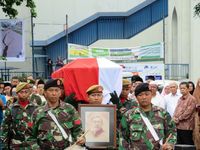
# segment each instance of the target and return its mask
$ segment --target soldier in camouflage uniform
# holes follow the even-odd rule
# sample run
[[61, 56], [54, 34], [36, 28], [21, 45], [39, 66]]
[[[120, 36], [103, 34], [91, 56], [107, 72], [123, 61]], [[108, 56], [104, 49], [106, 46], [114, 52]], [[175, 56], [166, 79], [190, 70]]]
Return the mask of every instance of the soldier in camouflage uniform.
[[[34, 112], [32, 117], [33, 125], [33, 137], [28, 140], [33, 149], [42, 149], [46, 150], [51, 149], [58, 150], [64, 149], [68, 147], [73, 143], [75, 142], [80, 145], [85, 143], [85, 138], [83, 137], [79, 138], [83, 132], [82, 133], [81, 121], [77, 111], [75, 109], [72, 105], [66, 103], [61, 101], [59, 97], [61, 93], [59, 82], [60, 84], [59, 79], [49, 79], [51, 80], [47, 81], [44, 87], [44, 94], [46, 98], [47, 102], [46, 106], [40, 107]], [[57, 124], [56, 122], [55, 120], [57, 120]], [[53, 115], [54, 117], [51, 116]]]
[[43, 104], [42, 100], [39, 95], [36, 94], [36, 88], [34, 84], [35, 84], [35, 81], [32, 79], [28, 79], [27, 81], [29, 84], [31, 92], [30, 99], [30, 101], [34, 103], [34, 104], [39, 106], [43, 106]]
[[1, 136], [4, 144], [4, 148], [7, 149], [23, 149], [27, 148], [27, 146], [26, 139], [30, 137], [32, 133], [31, 126], [32, 128], [31, 117], [31, 116], [33, 112], [36, 108], [36, 105], [35, 105], [29, 101], [30, 90], [29, 87], [28, 83], [24, 82], [22, 82], [16, 86], [16, 92], [18, 96], [18, 101], [14, 103], [7, 108], [5, 114], [5, 118], [1, 128], [2, 134]]
[[131, 89], [131, 82], [127, 79], [123, 79], [122, 85], [123, 85], [121, 94], [120, 95], [120, 101], [119, 105], [120, 109], [120, 112], [123, 113], [130, 109], [138, 106], [138, 104], [136, 100], [137, 99], [132, 99], [128, 97], [130, 93]]
[[[136, 87], [135, 94], [139, 104], [139, 107], [138, 107], [131, 109], [125, 113], [121, 120], [120, 129], [119, 149], [122, 150], [128, 150], [126, 149], [137, 150], [145, 149], [152, 150], [157, 150], [161, 148], [161, 146], [163, 150], [172, 149], [173, 149], [173, 146], [176, 142], [176, 131], [175, 124], [171, 118], [168, 112], [161, 108], [156, 106], [151, 105], [151, 98], [152, 96], [147, 83], [142, 83]], [[157, 134], [157, 135], [160, 140], [155, 140], [153, 135], [149, 130], [149, 129], [146, 124], [143, 120], [142, 115], [148, 118], [148, 119], [152, 125]]]

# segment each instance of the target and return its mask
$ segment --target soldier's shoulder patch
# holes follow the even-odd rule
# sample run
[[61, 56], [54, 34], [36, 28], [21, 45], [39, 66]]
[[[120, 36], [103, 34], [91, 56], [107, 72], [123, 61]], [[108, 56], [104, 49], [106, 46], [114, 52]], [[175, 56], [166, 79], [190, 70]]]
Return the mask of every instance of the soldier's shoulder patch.
[[79, 119], [75, 120], [74, 121], [75, 126], [76, 125], [80, 125], [81, 124], [81, 120]]
[[33, 122], [28, 122], [27, 124], [30, 129], [33, 125]]

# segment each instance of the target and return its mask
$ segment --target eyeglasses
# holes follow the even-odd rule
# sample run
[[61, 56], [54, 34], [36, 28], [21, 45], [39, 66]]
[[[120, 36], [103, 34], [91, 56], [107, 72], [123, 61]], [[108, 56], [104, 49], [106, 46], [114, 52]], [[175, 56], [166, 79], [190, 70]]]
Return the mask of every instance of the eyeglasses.
[[89, 95], [92, 97], [102, 97], [103, 96], [102, 93], [94, 93]]

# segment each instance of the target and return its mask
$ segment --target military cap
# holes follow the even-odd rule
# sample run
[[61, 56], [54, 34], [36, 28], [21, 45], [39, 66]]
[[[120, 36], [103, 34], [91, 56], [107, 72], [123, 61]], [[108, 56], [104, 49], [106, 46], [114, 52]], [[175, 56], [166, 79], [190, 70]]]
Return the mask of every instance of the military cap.
[[45, 83], [44, 88], [44, 90], [46, 90], [51, 87], [59, 87], [60, 89], [61, 83], [60, 79], [50, 79]]
[[135, 94], [136, 98], [138, 94], [139, 95], [141, 92], [150, 91], [149, 86], [149, 84], [147, 83], [142, 83], [138, 85], [135, 90]]
[[103, 93], [103, 87], [100, 85], [93, 85], [89, 87], [86, 91], [87, 94], [89, 95], [93, 93]]
[[20, 92], [22, 89], [29, 89], [30, 87], [29, 83], [25, 82], [21, 82], [17, 85], [16, 89], [16, 93]]
[[134, 83], [138, 81], [143, 82], [143, 80], [140, 76], [136, 75], [135, 75], [131, 77], [131, 81]]
[[123, 86], [130, 85], [132, 83], [127, 79], [123, 79], [123, 83], [122, 84]]

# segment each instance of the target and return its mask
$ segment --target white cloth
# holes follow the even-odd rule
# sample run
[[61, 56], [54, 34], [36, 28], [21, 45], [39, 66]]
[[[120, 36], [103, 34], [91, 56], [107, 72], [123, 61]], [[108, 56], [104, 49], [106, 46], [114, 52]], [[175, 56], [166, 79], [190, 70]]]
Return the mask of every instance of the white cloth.
[[65, 131], [59, 123], [56, 117], [51, 111], [50, 109], [48, 112], [49, 115], [56, 124], [59, 129], [61, 132], [65, 140], [66, 139], [68, 138], [68, 137], [67, 133]]
[[181, 94], [177, 92], [175, 95], [172, 95], [172, 93], [169, 94], [164, 97], [165, 101], [165, 106], [166, 112], [167, 110], [172, 118], [174, 113], [174, 112], [177, 105], [179, 99], [182, 95]]
[[165, 109], [165, 102], [163, 97], [162, 97], [157, 91], [156, 96], [152, 97], [151, 102], [153, 105], [158, 106], [164, 109]]
[[159, 139], [159, 138], [153, 126], [150, 122], [148, 118], [142, 115], [142, 113], [140, 113], [141, 116], [147, 127], [151, 133], [155, 141], [158, 141]]

